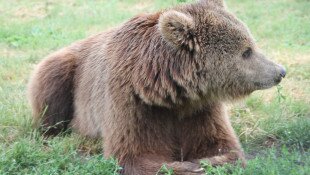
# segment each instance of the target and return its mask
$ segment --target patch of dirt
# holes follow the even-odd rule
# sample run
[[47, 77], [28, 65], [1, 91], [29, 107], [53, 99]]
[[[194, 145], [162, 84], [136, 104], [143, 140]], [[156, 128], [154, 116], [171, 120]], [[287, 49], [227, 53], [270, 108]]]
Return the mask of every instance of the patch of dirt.
[[275, 61], [277, 61], [282, 64], [283, 64], [288, 67], [290, 67], [296, 65], [303, 65], [307, 64], [310, 65], [310, 53], [300, 54], [295, 54], [279, 52], [273, 52], [272, 55], [273, 56]]
[[284, 80], [282, 83], [282, 85], [287, 93], [291, 96], [296, 100], [301, 100], [305, 102], [310, 104], [310, 94], [305, 91], [305, 87], [310, 87], [310, 81], [298, 81]]
[[8, 47], [4, 45], [0, 45], [0, 56], [3, 57], [11, 57], [22, 56], [23, 54], [23, 52], [12, 48]]
[[49, 3], [47, 2], [45, 3], [39, 3], [35, 4], [32, 8], [26, 7], [20, 7], [13, 12], [14, 17], [25, 19], [37, 18], [42, 19], [46, 17], [47, 17], [49, 9]]
[[148, 0], [144, 1], [143, 1], [133, 4], [132, 6], [128, 7], [127, 4], [123, 3], [120, 3], [118, 6], [119, 8], [124, 10], [125, 11], [129, 11], [135, 14], [143, 12], [148, 12], [150, 8], [151, 4], [152, 6], [152, 1]]

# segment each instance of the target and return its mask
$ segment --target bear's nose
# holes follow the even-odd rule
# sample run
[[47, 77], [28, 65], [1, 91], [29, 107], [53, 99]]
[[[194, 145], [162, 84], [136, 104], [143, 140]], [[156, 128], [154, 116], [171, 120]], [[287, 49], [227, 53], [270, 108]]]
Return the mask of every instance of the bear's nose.
[[280, 74], [283, 79], [286, 75], [286, 69], [283, 67], [285, 66], [279, 65], [280, 69]]

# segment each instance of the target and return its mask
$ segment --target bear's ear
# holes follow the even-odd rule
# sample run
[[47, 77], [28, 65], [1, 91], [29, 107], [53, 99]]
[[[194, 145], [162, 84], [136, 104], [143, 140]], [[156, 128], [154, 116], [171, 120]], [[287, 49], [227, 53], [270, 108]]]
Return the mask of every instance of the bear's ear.
[[195, 48], [194, 43], [195, 45], [194, 38], [194, 25], [195, 27], [194, 21], [192, 17], [183, 13], [175, 11], [170, 11], [165, 12], [160, 16], [159, 21], [159, 29], [165, 41], [177, 47], [185, 46], [189, 48], [190, 50], [194, 50]]

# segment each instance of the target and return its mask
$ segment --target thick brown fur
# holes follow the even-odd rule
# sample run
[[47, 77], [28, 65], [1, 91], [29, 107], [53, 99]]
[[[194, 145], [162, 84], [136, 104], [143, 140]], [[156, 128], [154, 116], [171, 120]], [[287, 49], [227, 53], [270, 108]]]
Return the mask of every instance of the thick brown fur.
[[245, 161], [241, 147], [232, 127], [225, 109], [225, 102], [245, 97], [255, 90], [268, 88], [278, 84], [286, 74], [282, 67], [266, 59], [259, 52], [247, 27], [233, 15], [226, 10], [226, 5], [221, 1], [203, 0], [196, 3], [183, 5], [178, 7], [157, 13], [137, 16], [119, 27], [78, 42], [53, 54], [42, 61], [37, 67], [29, 84], [29, 98], [32, 105], [35, 120], [39, 121], [48, 134], [56, 134], [69, 126], [83, 135], [94, 137], [102, 137], [104, 141], [104, 153], [105, 157], [115, 156], [123, 168], [122, 174], [131, 175], [147, 175], [156, 174], [163, 164], [174, 169], [175, 174], [203, 174], [199, 162], [204, 159], [213, 165], [221, 165], [225, 163], [233, 163], [239, 160], [245, 165]]

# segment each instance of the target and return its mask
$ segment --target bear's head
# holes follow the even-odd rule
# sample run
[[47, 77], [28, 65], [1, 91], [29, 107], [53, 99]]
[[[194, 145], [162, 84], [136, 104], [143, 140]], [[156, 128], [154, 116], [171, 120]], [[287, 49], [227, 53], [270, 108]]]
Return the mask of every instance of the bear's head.
[[160, 34], [165, 42], [180, 55], [178, 59], [175, 63], [180, 70], [182, 76], [172, 75], [173, 79], [182, 87], [192, 87], [196, 95], [210, 98], [225, 99], [229, 100], [245, 96], [256, 90], [262, 90], [277, 85], [285, 76], [286, 72], [283, 66], [277, 64], [267, 59], [259, 50], [247, 26], [227, 10], [223, 1], [219, 0], [201, 0], [195, 3], [174, 8], [162, 13], [159, 19], [158, 26]]

